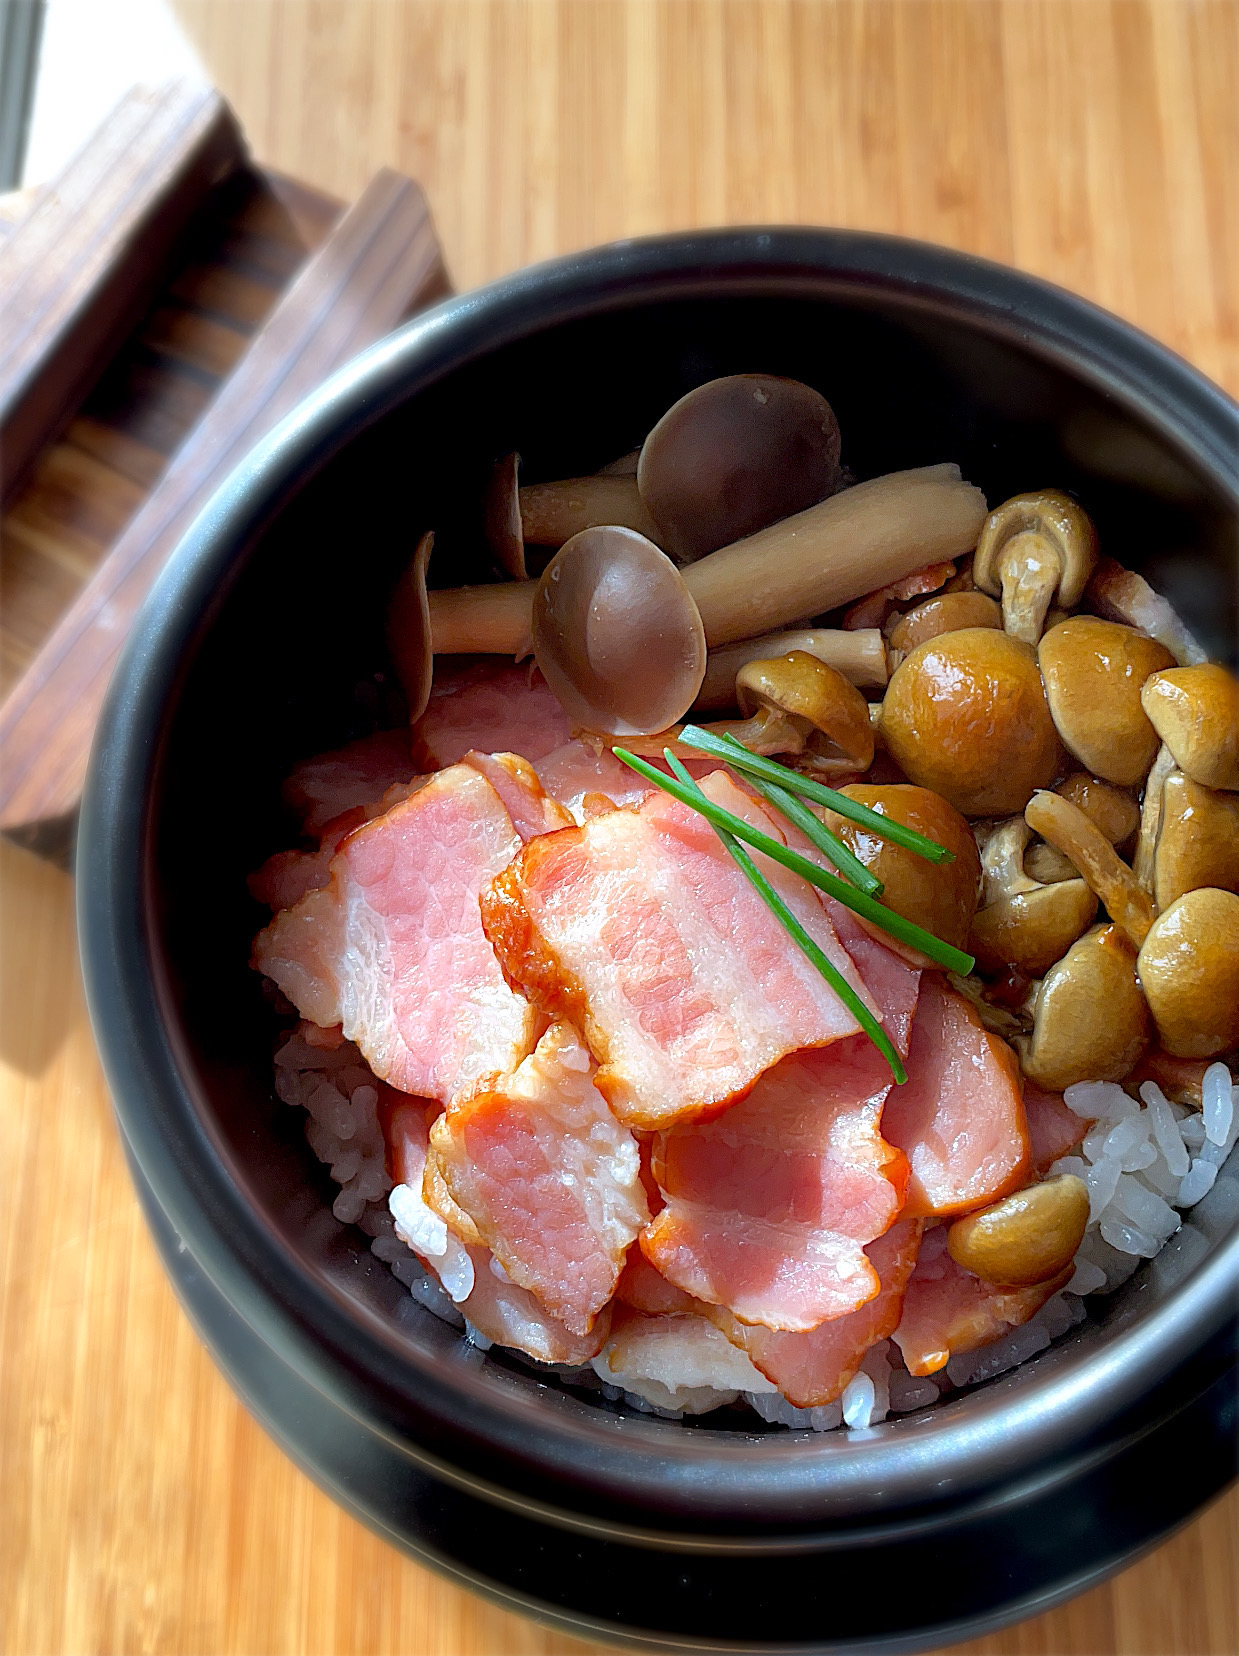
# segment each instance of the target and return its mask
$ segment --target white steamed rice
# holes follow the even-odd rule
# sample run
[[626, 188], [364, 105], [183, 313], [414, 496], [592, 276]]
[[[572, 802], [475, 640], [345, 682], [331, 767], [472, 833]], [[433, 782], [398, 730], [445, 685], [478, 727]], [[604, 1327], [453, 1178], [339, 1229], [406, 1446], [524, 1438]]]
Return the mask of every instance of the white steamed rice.
[[[993, 1344], [952, 1358], [942, 1372], [924, 1379], [909, 1375], [893, 1340], [876, 1343], [837, 1403], [801, 1410], [777, 1393], [743, 1393], [748, 1405], [766, 1422], [821, 1431], [867, 1428], [888, 1417], [929, 1406], [953, 1388], [988, 1380], [1026, 1361], [1086, 1318], [1085, 1297], [1112, 1292], [1159, 1252], [1183, 1224], [1181, 1215], [1209, 1192], [1219, 1178], [1229, 1179], [1239, 1207], [1239, 1171], [1221, 1172], [1239, 1137], [1239, 1090], [1225, 1065], [1216, 1062], [1206, 1071], [1201, 1112], [1171, 1102], [1153, 1081], [1142, 1084], [1138, 1102], [1115, 1083], [1090, 1082], [1067, 1088], [1064, 1101], [1081, 1117], [1094, 1122], [1077, 1154], [1059, 1159], [1050, 1172], [1079, 1175], [1090, 1189], [1090, 1219], [1071, 1280], [1030, 1321]], [[341, 1189], [332, 1206], [337, 1220], [356, 1224], [371, 1237], [371, 1250], [424, 1307], [459, 1329], [483, 1351], [491, 1342], [465, 1321], [449, 1296], [398, 1236], [386, 1201], [393, 1184], [386, 1171], [375, 1078], [355, 1046], [318, 1047], [297, 1029], [276, 1052], [276, 1090], [283, 1102], [307, 1110], [306, 1137]], [[561, 1371], [561, 1378], [648, 1412], [677, 1419], [683, 1411], [664, 1409], [621, 1387], [602, 1383], [588, 1370]], [[736, 1394], [719, 1393], [720, 1405]]]

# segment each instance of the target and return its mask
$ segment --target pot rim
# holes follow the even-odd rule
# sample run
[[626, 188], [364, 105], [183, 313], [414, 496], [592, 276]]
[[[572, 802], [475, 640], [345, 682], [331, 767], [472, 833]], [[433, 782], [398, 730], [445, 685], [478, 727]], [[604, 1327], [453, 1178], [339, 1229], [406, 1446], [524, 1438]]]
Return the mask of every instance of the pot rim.
[[154, 796], [168, 716], [199, 641], [260, 534], [310, 478], [366, 427], [470, 361], [540, 330], [589, 315], [672, 299], [781, 294], [851, 301], [878, 298], [953, 317], [1071, 371], [1158, 430], [1239, 513], [1239, 407], [1177, 355], [1082, 298], [986, 260], [917, 242], [853, 231], [758, 228], [675, 234], [617, 243], [541, 264], [437, 306], [363, 353], [308, 397], [235, 470], [192, 525], [150, 594], [114, 674], [92, 755], [79, 836], [79, 930], [89, 1009], [123, 1133], [142, 1172], [187, 1248], [253, 1329], [320, 1389], [436, 1475], [569, 1524], [603, 1525], [666, 1539], [678, 1527], [745, 1532], [876, 1521], [972, 1495], [1072, 1456], [1084, 1441], [1116, 1424], [1233, 1317], [1239, 1288], [1239, 1230], [1227, 1237], [1166, 1299], [1090, 1354], [1056, 1345], [1054, 1362], [930, 1412], [863, 1434], [745, 1436], [611, 1415], [573, 1399], [553, 1409], [528, 1389], [438, 1361], [329, 1282], [306, 1271], [272, 1225], [247, 1200], [195, 1104], [192, 1066], [173, 1025], [152, 925]]

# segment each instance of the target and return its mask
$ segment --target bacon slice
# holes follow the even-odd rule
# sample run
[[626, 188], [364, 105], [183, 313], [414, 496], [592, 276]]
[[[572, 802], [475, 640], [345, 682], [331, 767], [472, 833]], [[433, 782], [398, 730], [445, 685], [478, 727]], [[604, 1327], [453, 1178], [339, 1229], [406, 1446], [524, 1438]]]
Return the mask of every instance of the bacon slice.
[[[602, 798], [612, 806], [637, 805], [656, 789], [647, 780], [617, 759], [612, 751], [587, 740], [575, 739], [537, 762], [536, 769], [544, 787], [571, 815], [581, 825], [597, 811], [590, 808], [590, 802]], [[699, 780], [723, 768], [715, 759], [688, 758], [685, 762], [690, 774]], [[661, 759], [652, 758], [648, 761], [669, 776], [671, 772]]]
[[911, 1374], [924, 1377], [943, 1368], [952, 1356], [987, 1345], [1025, 1323], [1072, 1277], [1074, 1265], [1046, 1283], [1019, 1288], [994, 1285], [963, 1270], [947, 1252], [948, 1228], [944, 1224], [926, 1233], [914, 1272], [908, 1282], [901, 1318], [893, 1334]]
[[696, 1414], [729, 1404], [743, 1392], [772, 1393], [777, 1389], [722, 1332], [701, 1316], [686, 1314], [648, 1316], [621, 1306], [615, 1313], [611, 1335], [592, 1366], [601, 1379], [638, 1396], [656, 1407]]
[[855, 630], [882, 626], [896, 603], [937, 591], [956, 573], [955, 562], [947, 561], [929, 565], [885, 587], [876, 590], [846, 609], [841, 623], [845, 630]]
[[485, 1075], [514, 1068], [534, 1045], [536, 1014], [526, 1000], [509, 987], [481, 928], [478, 895], [521, 847], [510, 816], [493, 787], [475, 769], [461, 765], [442, 772], [407, 800], [347, 837], [331, 864], [331, 883], [280, 914], [256, 939], [253, 961], [311, 1021], [325, 1026], [340, 1023], [379, 1076], [404, 1092], [446, 1101]]
[[[744, 1322], [778, 1330], [803, 1332], [854, 1312], [879, 1293], [880, 1282], [863, 1246], [885, 1233], [899, 1210], [908, 1177], [907, 1159], [884, 1140], [878, 1127], [893, 1077], [887, 1063], [867, 1036], [858, 1033], [832, 1047], [793, 1054], [763, 1075], [746, 1098], [712, 1121], [677, 1128], [655, 1140], [653, 1169], [667, 1204], [641, 1237], [641, 1249], [661, 1274], [697, 1299], [727, 1308]], [[906, 1054], [917, 998], [918, 974], [845, 918], [850, 945], [895, 1046]]]
[[1045, 1091], [1026, 1079], [1023, 1097], [1030, 1144], [1031, 1169], [1038, 1176], [1043, 1178], [1055, 1161], [1069, 1154], [1081, 1143], [1091, 1124], [1070, 1110], [1059, 1094]]
[[473, 1327], [492, 1342], [521, 1350], [541, 1362], [578, 1365], [588, 1362], [598, 1352], [609, 1331], [610, 1313], [604, 1309], [588, 1335], [575, 1334], [546, 1312], [534, 1296], [497, 1273], [491, 1251], [482, 1244], [466, 1244], [422, 1199], [423, 1178], [427, 1165], [428, 1127], [438, 1108], [420, 1101], [403, 1101], [388, 1113], [385, 1125], [392, 1176], [399, 1182], [388, 1197], [399, 1237], [437, 1277]]
[[527, 843], [539, 835], [574, 825], [575, 819], [558, 801], [547, 793], [534, 767], [521, 755], [509, 752], [485, 753], [470, 750], [464, 761], [486, 777], [502, 800], [523, 843]]
[[383, 731], [297, 764], [281, 790], [286, 804], [297, 813], [304, 833], [319, 836], [330, 822], [357, 807], [373, 805], [393, 786], [410, 781], [417, 769], [413, 762], [408, 730]]
[[413, 730], [412, 753], [422, 770], [452, 766], [472, 750], [488, 753], [516, 752], [535, 763], [571, 739], [572, 725], [540, 673], [531, 664], [513, 665], [492, 659], [450, 672], [437, 673], [426, 710]]
[[792, 1403], [800, 1407], [815, 1407], [836, 1401], [860, 1368], [869, 1347], [893, 1334], [900, 1321], [905, 1291], [920, 1249], [923, 1220], [901, 1218], [883, 1235], [864, 1249], [880, 1281], [880, 1292], [859, 1309], [807, 1332], [792, 1333], [747, 1326], [718, 1309], [712, 1318]]
[[890, 1093], [882, 1119], [883, 1137], [906, 1153], [911, 1167], [906, 1212], [910, 1215], [950, 1215], [978, 1207], [1025, 1184], [1029, 1166], [1029, 1143], [1017, 1061], [1005, 1042], [985, 1030], [971, 1005], [944, 985], [939, 974], [928, 971], [923, 977], [908, 1056], [908, 1082]]
[[534, 1053], [510, 1076], [492, 1078], [441, 1116], [431, 1131], [431, 1154], [455, 1203], [467, 1213], [514, 1283], [528, 1290], [573, 1333], [585, 1335], [613, 1293], [627, 1250], [650, 1215], [640, 1179], [640, 1153], [634, 1137], [616, 1121], [591, 1079], [592, 1059], [571, 1024], [557, 1024], [543, 1036]]
[[[700, 815], [657, 793], [637, 808], [606, 812], [580, 827], [539, 838], [491, 886], [482, 899], [483, 924], [509, 977], [552, 1016], [568, 1016], [581, 1025], [601, 1066], [594, 1082], [626, 1125], [653, 1128], [717, 1113], [750, 1089], [762, 1072], [793, 1050], [828, 1045], [857, 1031], [857, 1025], [835, 994], [786, 934]], [[818, 944], [863, 994], [859, 979], [812, 887], [771, 864], [769, 877]], [[721, 771], [702, 783], [708, 795], [732, 810], [757, 810]]]

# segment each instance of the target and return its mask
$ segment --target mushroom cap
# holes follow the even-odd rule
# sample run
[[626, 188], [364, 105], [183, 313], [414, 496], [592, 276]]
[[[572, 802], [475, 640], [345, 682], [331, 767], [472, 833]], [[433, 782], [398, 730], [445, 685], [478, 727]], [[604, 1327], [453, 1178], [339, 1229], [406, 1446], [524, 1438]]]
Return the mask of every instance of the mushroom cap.
[[1131, 795], [1084, 772], [1075, 772], [1056, 787], [1055, 792], [1077, 806], [1100, 830], [1113, 845], [1118, 846], [1130, 839], [1140, 826], [1140, 809]]
[[430, 606], [427, 589], [427, 569], [434, 543], [434, 533], [428, 530], [420, 539], [410, 562], [398, 581], [388, 608], [386, 636], [389, 651], [408, 702], [410, 721], [415, 722], [423, 713], [429, 700], [433, 677], [433, 648]]
[[1122, 786], [1136, 785], [1146, 776], [1159, 747], [1159, 736], [1143, 710], [1140, 692], [1148, 676], [1174, 663], [1166, 647], [1126, 626], [1082, 614], [1063, 621], [1045, 634], [1038, 647], [1038, 659], [1054, 724], [1070, 752], [1097, 777]]
[[741, 712], [750, 717], [760, 709], [785, 714], [796, 720], [803, 720], [825, 741], [817, 744], [817, 751], [825, 756], [846, 758], [854, 770], [863, 771], [873, 762], [874, 736], [865, 697], [843, 675], [806, 651], [794, 650], [782, 656], [750, 662], [741, 667], [736, 676], [736, 696]]
[[948, 1252], [962, 1267], [989, 1282], [1023, 1287], [1052, 1279], [1070, 1265], [1087, 1229], [1091, 1207], [1088, 1188], [1084, 1181], [1068, 1173], [1029, 1186], [984, 1209], [953, 1222], [948, 1233]]
[[996, 972], [1009, 965], [1031, 978], [1040, 976], [1065, 956], [1072, 944], [1086, 932], [1096, 916], [1099, 901], [1083, 880], [1076, 878], [1039, 886], [1032, 891], [1012, 894], [977, 911], [968, 936], [967, 948], [983, 971]]
[[881, 729], [892, 757], [913, 783], [937, 792], [967, 816], [1006, 816], [1022, 810], [1035, 789], [1048, 785], [1060, 768], [1062, 753], [1031, 646], [991, 628], [966, 628], [917, 645], [894, 672], [882, 704]]
[[631, 529], [609, 526], [586, 529], [573, 536], [549, 563], [538, 584], [533, 603], [532, 632], [535, 656], [546, 680], [570, 718], [589, 729], [613, 736], [648, 734], [668, 728], [681, 718], [697, 696], [706, 668], [705, 636], [697, 608], [674, 564], [655, 545]]
[[838, 423], [828, 402], [815, 390], [799, 381], [770, 375], [746, 374], [717, 378], [693, 389], [666, 412], [647, 436], [638, 462], [637, 479], [641, 499], [671, 552], [683, 562], [692, 561], [817, 503], [835, 491], [840, 479], [840, 437]]
[[1053, 555], [1059, 564], [1057, 591], [1060, 605], [1067, 609], [1078, 603], [1097, 560], [1097, 536], [1090, 517], [1076, 502], [1059, 490], [1046, 490], [1017, 495], [1004, 502], [989, 515], [980, 535], [973, 563], [973, 578], [978, 588], [996, 597], [1002, 592], [1002, 554], [1017, 536], [1034, 534], [1043, 545], [1040, 556]]
[[1239, 1044], [1239, 894], [1214, 888], [1201, 888], [1182, 895], [1154, 921], [1137, 958], [1140, 978], [1163, 1048], [1176, 1057], [1203, 1059], [1215, 1057]]
[[879, 785], [856, 783], [839, 790], [848, 797], [937, 841], [955, 854], [955, 862], [938, 865], [828, 810], [822, 813], [827, 824], [885, 885], [883, 904], [956, 947], [963, 948], [980, 894], [981, 864], [975, 841], [965, 819], [943, 797], [922, 787], [906, 784]]
[[525, 557], [525, 546], [519, 497], [520, 454], [514, 451], [496, 460], [484, 503], [484, 527], [487, 540], [502, 568], [514, 580], [525, 580], [528, 575]]
[[1170, 668], [1153, 673], [1142, 689], [1142, 706], [1161, 740], [1165, 743], [1182, 771], [1194, 781], [1208, 788], [1239, 791], [1239, 681], [1223, 667], [1212, 662], [1194, 666]]
[[1185, 893], [1203, 887], [1214, 887], [1239, 893], [1239, 795], [1204, 788], [1177, 770], [1164, 780], [1161, 821], [1154, 862], [1154, 894], [1159, 908], [1166, 909]]
[[1100, 926], [1081, 937], [1046, 975], [1037, 998], [1032, 1037], [1016, 1041], [1024, 1073], [1039, 1086], [1055, 1091], [1086, 1080], [1121, 1080], [1136, 1062], [1149, 1037], [1149, 1011], [1137, 980], [1135, 957], [1114, 926]]
[[994, 599], [981, 592], [966, 590], [942, 594], [929, 599], [903, 614], [891, 630], [888, 637], [889, 647], [906, 653], [921, 643], [954, 631], [978, 627], [998, 629], [1002, 627], [1001, 609]]

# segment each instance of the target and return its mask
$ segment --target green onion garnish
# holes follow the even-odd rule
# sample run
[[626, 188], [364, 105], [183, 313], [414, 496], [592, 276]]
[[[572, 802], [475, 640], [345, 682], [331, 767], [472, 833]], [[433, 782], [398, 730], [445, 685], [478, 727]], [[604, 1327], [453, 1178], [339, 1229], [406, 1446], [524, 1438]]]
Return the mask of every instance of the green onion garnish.
[[750, 780], [757, 792], [799, 829], [834, 865], [851, 883], [875, 898], [884, 893], [884, 885], [852, 852], [841, 839], [829, 829], [797, 798], [784, 788], [753, 776]]
[[865, 827], [883, 839], [896, 843], [937, 864], [955, 861], [954, 853], [937, 842], [841, 793], [767, 758], [753, 754], [733, 737], [721, 738], [694, 725], [685, 725], [677, 738], [684, 744], [721, 759], [755, 778], [759, 778], [828, 807], [844, 818]]
[[[733, 834], [712, 822], [720, 840], [780, 923], [856, 1018], [862, 1029], [884, 1056], [898, 1084], [907, 1082], [906, 1070], [887, 1033], [865, 1003], [805, 929]], [[682, 764], [669, 748], [664, 750], [667, 762], [688, 793], [698, 796], [698, 809], [711, 803]]]
[[[974, 958], [951, 946], [807, 858], [708, 799], [694, 783], [692, 790], [664, 775], [653, 766], [623, 748], [613, 748], [616, 757], [677, 800], [706, 817], [714, 827], [723, 829], [824, 891], [851, 910], [948, 969], [967, 975], [973, 969]], [[731, 753], [725, 748], [722, 756], [730, 761]]]

